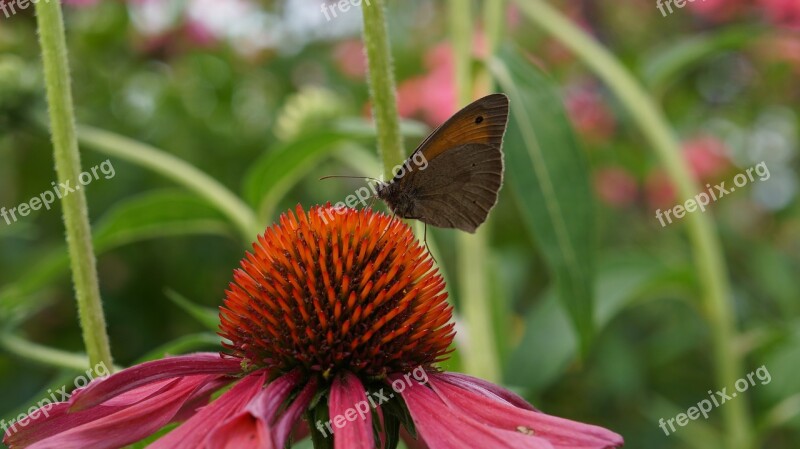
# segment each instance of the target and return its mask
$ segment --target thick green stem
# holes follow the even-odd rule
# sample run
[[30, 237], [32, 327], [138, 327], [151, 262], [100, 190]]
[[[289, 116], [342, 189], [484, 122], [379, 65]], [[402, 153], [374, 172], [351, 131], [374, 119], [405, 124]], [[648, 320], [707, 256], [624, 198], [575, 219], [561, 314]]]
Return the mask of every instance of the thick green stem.
[[[681, 154], [679, 144], [663, 114], [637, 81], [610, 52], [563, 16], [559, 11], [541, 0], [516, 0], [517, 4], [530, 20], [537, 24], [577, 54], [595, 73], [605, 81], [626, 108], [663, 163], [681, 198], [691, 198], [703, 189], [693, 180]], [[720, 386], [730, 388], [743, 373], [741, 356], [734, 350], [735, 319], [722, 248], [713, 224], [708, 215], [698, 213], [688, 214], [685, 220], [702, 289], [703, 308], [712, 331], [712, 339], [717, 380]], [[733, 449], [748, 449], [753, 447], [753, 436], [752, 425], [745, 401], [734, 401], [720, 409], [724, 421], [725, 433], [728, 438], [726, 447]]]
[[374, 0], [362, 6], [363, 12], [363, 38], [368, 64], [368, 74], [373, 112], [377, 129], [378, 151], [381, 158], [384, 170], [384, 176], [388, 179], [392, 177], [392, 169], [396, 166], [403, 163], [405, 157], [399, 124], [392, 59], [389, 42], [387, 25], [385, 15], [386, 11], [385, 0]]
[[[469, 342], [468, 350], [462, 354], [465, 370], [471, 374], [497, 383], [500, 379], [501, 374], [490, 303], [489, 273], [487, 269], [488, 253], [488, 224], [484, 224], [474, 235], [459, 233], [457, 237], [461, 312], [468, 328]], [[450, 0], [449, 5], [451, 42], [454, 50], [455, 80], [458, 102], [463, 107], [473, 100], [474, 82], [472, 75], [473, 20], [470, 0]]]
[[[39, 36], [42, 55], [56, 169], [59, 183], [76, 185], [81, 172], [81, 167], [76, 136], [67, 53], [60, 0], [38, 1], [36, 7]], [[112, 359], [100, 293], [85, 194], [78, 185], [75, 191], [63, 197], [62, 202], [64, 222], [83, 337], [91, 367], [103, 363], [108, 367], [112, 367]]]

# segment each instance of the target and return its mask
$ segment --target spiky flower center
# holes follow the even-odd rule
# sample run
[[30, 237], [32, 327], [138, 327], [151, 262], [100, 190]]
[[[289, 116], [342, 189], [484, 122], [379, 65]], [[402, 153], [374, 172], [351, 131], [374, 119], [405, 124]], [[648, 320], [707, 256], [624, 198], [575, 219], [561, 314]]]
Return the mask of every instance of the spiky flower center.
[[236, 271], [220, 314], [222, 336], [230, 341], [225, 345], [234, 355], [246, 359], [251, 364], [286, 372], [298, 367], [328, 376], [344, 370], [367, 376], [381, 376], [388, 373], [407, 372], [418, 366], [428, 366], [445, 358], [453, 338], [452, 309], [447, 303], [443, 280], [434, 267], [430, 256], [405, 224], [384, 214], [368, 210], [338, 209], [316, 206], [307, 213], [298, 205], [295, 214], [287, 212], [259, 238]]

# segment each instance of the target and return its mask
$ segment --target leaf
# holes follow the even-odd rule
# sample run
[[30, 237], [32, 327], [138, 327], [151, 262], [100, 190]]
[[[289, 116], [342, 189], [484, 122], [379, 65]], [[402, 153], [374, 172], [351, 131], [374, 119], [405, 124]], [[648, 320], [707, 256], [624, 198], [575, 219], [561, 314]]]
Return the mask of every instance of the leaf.
[[194, 318], [202, 325], [215, 332], [219, 330], [219, 313], [215, 310], [198, 305], [176, 292], [168, 289], [165, 293], [168, 298]]
[[318, 161], [334, 147], [350, 139], [348, 134], [330, 130], [323, 130], [312, 133], [307, 133], [292, 141], [280, 144], [275, 148], [270, 150], [257, 160], [245, 176], [244, 187], [244, 198], [259, 211], [259, 216], [265, 219], [271, 215], [278, 202], [294, 184], [313, 168]]
[[148, 193], [120, 202], [95, 225], [94, 239], [99, 251], [146, 239], [184, 235], [205, 234], [231, 235], [231, 229], [223, 215], [206, 201], [192, 194], [169, 190]]
[[[156, 191], [127, 199], [118, 203], [115, 207], [106, 213], [94, 227], [94, 241], [96, 254], [100, 254], [123, 245], [145, 240], [177, 235], [231, 235], [230, 226], [222, 214], [202, 199], [191, 194], [177, 191]], [[58, 276], [67, 272], [69, 265], [68, 253], [64, 247], [58, 247], [44, 256], [21, 277], [15, 282], [0, 289], [0, 321], [8, 321], [15, 315], [17, 320], [32, 313], [42, 304], [31, 296]], [[18, 308], [24, 305], [24, 310]]]
[[649, 57], [643, 62], [641, 71], [647, 85], [656, 92], [663, 92], [683, 74], [698, 64], [706, 62], [710, 56], [727, 51], [740, 48], [753, 42], [755, 38], [762, 30], [749, 25], [720, 30], [670, 43], [665, 50], [651, 53]]
[[214, 334], [208, 333], [200, 333], [183, 336], [167, 343], [149, 352], [137, 360], [134, 364], [138, 364], [153, 360], [164, 358], [164, 357], [190, 353], [205, 348], [219, 348], [220, 344], [220, 337]]
[[[578, 351], [578, 343], [570, 325], [569, 318], [552, 293], [548, 293], [527, 315], [526, 330], [522, 340], [509, 360], [506, 378], [509, 384], [523, 386], [537, 392], [545, 389], [563, 373]], [[596, 320], [595, 324], [597, 329], [602, 329], [619, 313], [655, 285], [665, 289], [671, 289], [671, 285], [664, 285], [664, 280], [673, 278], [676, 271], [675, 267], [665, 268], [660, 261], [649, 256], [630, 254], [623, 254], [607, 260], [598, 273], [595, 290], [598, 298]]]
[[493, 60], [490, 67], [503, 89], [510, 97], [511, 116], [505, 142], [506, 166], [509, 182], [520, 204], [520, 209], [528, 230], [541, 248], [555, 281], [559, 297], [566, 307], [580, 338], [582, 352], [587, 350], [593, 334], [593, 287], [595, 249], [594, 234], [594, 206], [589, 184], [589, 173], [585, 156], [578, 143], [566, 114], [560, 97], [547, 77], [514, 50], [504, 49], [501, 53], [502, 60]]
[[[342, 118], [331, 123], [328, 127], [311, 131], [307, 130], [295, 139], [276, 145], [259, 158], [245, 176], [243, 190], [245, 199], [258, 210], [258, 215], [263, 221], [271, 218], [279, 202], [293, 186], [309, 173], [324, 156], [329, 155], [343, 162], [365, 176], [378, 177], [381, 172], [381, 167], [374, 153], [363, 150], [355, 141], [376, 138], [375, 125], [361, 118]], [[425, 125], [415, 121], [403, 121], [401, 125], [401, 133], [406, 137], [423, 138], [429, 130]]]

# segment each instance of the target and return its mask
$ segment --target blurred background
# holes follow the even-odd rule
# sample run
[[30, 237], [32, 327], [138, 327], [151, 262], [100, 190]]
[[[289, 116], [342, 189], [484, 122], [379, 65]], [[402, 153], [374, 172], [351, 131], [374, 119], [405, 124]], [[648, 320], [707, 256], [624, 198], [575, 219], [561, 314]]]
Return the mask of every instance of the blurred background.
[[[356, 180], [317, 180], [323, 175], [379, 175], [357, 8], [327, 20], [320, 0], [66, 0], [65, 17], [78, 123], [92, 127], [81, 139], [84, 169], [111, 160], [116, 176], [93, 182], [87, 189], [90, 217], [95, 229], [101, 285], [113, 353], [117, 363], [124, 366], [156, 354], [215, 349], [211, 311], [220, 304], [231, 275], [249, 245], [248, 232], [165, 173], [132, 160], [140, 141], [195, 167], [250, 205], [262, 229], [289, 207], [341, 201], [362, 183]], [[668, 437], [657, 425], [724, 387], [715, 382], [710, 331], [698, 300], [698, 278], [682, 220], [662, 228], [654, 213], [683, 203], [657, 158], [614, 95], [569, 50], [531, 24], [516, 6], [507, 6], [502, 39], [515, 42], [552, 80], [586, 158], [594, 204], [596, 332], [587, 355], [579, 356], [576, 334], [555, 292], [551, 274], [525, 216], [525, 194], [505, 186], [489, 223], [489, 274], [495, 333], [492, 338], [502, 369], [502, 381], [548, 413], [601, 425], [624, 435], [628, 448], [690, 448], [720, 428], [720, 410]], [[664, 16], [653, 1], [625, 0], [603, 2], [574, 0], [551, 3], [609, 49], [642, 84], [664, 111], [682, 145], [682, 154], [699, 185], [732, 184], [733, 176], [763, 161], [769, 169], [769, 180], [752, 182], [710, 205], [706, 215], [717, 223], [730, 281], [738, 336], [730, 344], [745, 357], [743, 377], [763, 364], [773, 379], [741, 395], [758, 433], [758, 447], [792, 449], [800, 443], [800, 204], [798, 197], [800, 82], [800, 3], [794, 0], [711, 0], [693, 2]], [[30, 355], [31, 343], [79, 354], [83, 348], [67, 263], [60, 209], [38, 211], [12, 224], [0, 221], [0, 415], [11, 420], [77, 372]], [[7, 17], [0, 13], [0, 205], [10, 209], [50, 188], [56, 178], [46, 125], [46, 104], [32, 7]], [[457, 109], [453, 56], [444, 1], [391, 1], [388, 15], [403, 132], [408, 152]], [[447, 275], [454, 302], [459, 300], [455, 230], [428, 229], [436, 257]], [[127, 156], [109, 150], [111, 140], [124, 136]], [[468, 334], [459, 334], [459, 353], [469, 350]], [[481, 29], [476, 23], [475, 55], [482, 52]], [[459, 370], [459, 354], [448, 367]]]

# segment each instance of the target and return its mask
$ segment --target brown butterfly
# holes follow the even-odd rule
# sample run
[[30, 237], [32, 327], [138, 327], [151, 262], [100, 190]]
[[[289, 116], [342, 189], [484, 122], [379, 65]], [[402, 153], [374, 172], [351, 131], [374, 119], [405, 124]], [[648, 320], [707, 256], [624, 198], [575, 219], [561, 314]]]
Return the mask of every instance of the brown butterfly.
[[401, 166], [395, 168], [393, 179], [378, 186], [376, 196], [384, 201], [393, 212], [401, 218], [416, 219], [433, 226], [458, 229], [472, 233], [485, 221], [490, 211], [497, 201], [499, 191], [502, 185], [504, 169], [502, 143], [507, 124], [509, 105], [508, 97], [503, 94], [492, 94], [475, 101], [462, 109], [431, 133]]

